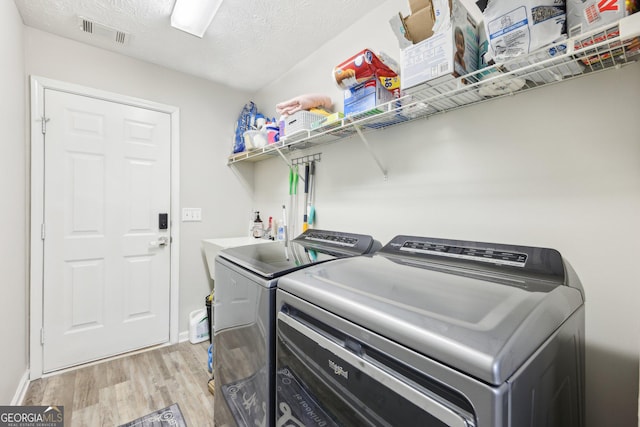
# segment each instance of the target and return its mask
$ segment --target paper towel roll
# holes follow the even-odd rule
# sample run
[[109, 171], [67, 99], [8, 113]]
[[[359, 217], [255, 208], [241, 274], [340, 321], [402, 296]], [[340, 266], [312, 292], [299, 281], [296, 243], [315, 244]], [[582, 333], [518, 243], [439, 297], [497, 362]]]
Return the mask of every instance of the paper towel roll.
[[382, 77], [397, 77], [397, 73], [393, 70], [369, 49], [365, 49], [333, 68], [333, 77], [339, 87], [343, 89], [348, 89], [373, 77], [381, 78]]

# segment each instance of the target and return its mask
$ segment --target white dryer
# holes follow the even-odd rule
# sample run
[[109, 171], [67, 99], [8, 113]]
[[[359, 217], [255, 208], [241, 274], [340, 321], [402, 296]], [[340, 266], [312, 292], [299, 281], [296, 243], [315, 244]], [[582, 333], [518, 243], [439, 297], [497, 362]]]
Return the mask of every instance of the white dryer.
[[276, 388], [278, 425], [333, 426], [414, 426], [503, 427], [540, 426], [573, 427], [584, 426], [584, 291], [575, 273], [557, 250], [542, 248], [399, 235], [372, 256], [361, 256], [318, 265], [281, 277], [277, 292]]

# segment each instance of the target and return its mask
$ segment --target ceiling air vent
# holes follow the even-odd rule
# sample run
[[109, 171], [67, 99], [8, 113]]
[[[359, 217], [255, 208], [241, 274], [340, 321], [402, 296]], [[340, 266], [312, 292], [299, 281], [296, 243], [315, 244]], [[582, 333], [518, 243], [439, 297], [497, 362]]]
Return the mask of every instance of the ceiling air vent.
[[124, 32], [90, 20], [83, 17], [79, 17], [80, 27], [83, 32], [90, 34], [94, 37], [96, 37], [113, 42], [119, 45], [125, 45], [129, 43], [130, 35]]

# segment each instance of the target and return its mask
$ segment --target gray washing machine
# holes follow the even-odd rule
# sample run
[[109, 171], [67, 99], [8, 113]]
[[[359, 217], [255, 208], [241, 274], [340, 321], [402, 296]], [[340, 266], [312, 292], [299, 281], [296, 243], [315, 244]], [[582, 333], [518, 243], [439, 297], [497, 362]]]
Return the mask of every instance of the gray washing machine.
[[216, 258], [215, 267], [214, 330], [214, 423], [218, 426], [275, 426], [275, 384], [275, 294], [278, 281], [282, 275], [314, 265], [342, 258], [369, 253], [381, 247], [371, 236], [313, 229], [308, 230], [288, 243], [274, 242], [224, 249]]
[[536, 426], [575, 427], [584, 426], [584, 291], [575, 273], [560, 253], [552, 249], [407, 236], [398, 236], [371, 257], [357, 257], [315, 266], [282, 277], [277, 289], [276, 390], [277, 425], [314, 426], [411, 426], [508, 427]]

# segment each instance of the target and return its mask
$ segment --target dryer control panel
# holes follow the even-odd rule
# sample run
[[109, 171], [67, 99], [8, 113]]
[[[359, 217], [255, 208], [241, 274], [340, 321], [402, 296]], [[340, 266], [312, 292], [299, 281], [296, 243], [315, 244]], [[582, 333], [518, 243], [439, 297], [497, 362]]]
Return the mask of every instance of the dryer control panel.
[[528, 257], [526, 253], [501, 250], [496, 248], [488, 248], [468, 247], [456, 245], [449, 245], [435, 242], [413, 241], [408, 240], [400, 247], [400, 251], [416, 253], [421, 253], [444, 257], [468, 260], [521, 267], [525, 267], [526, 263]]

